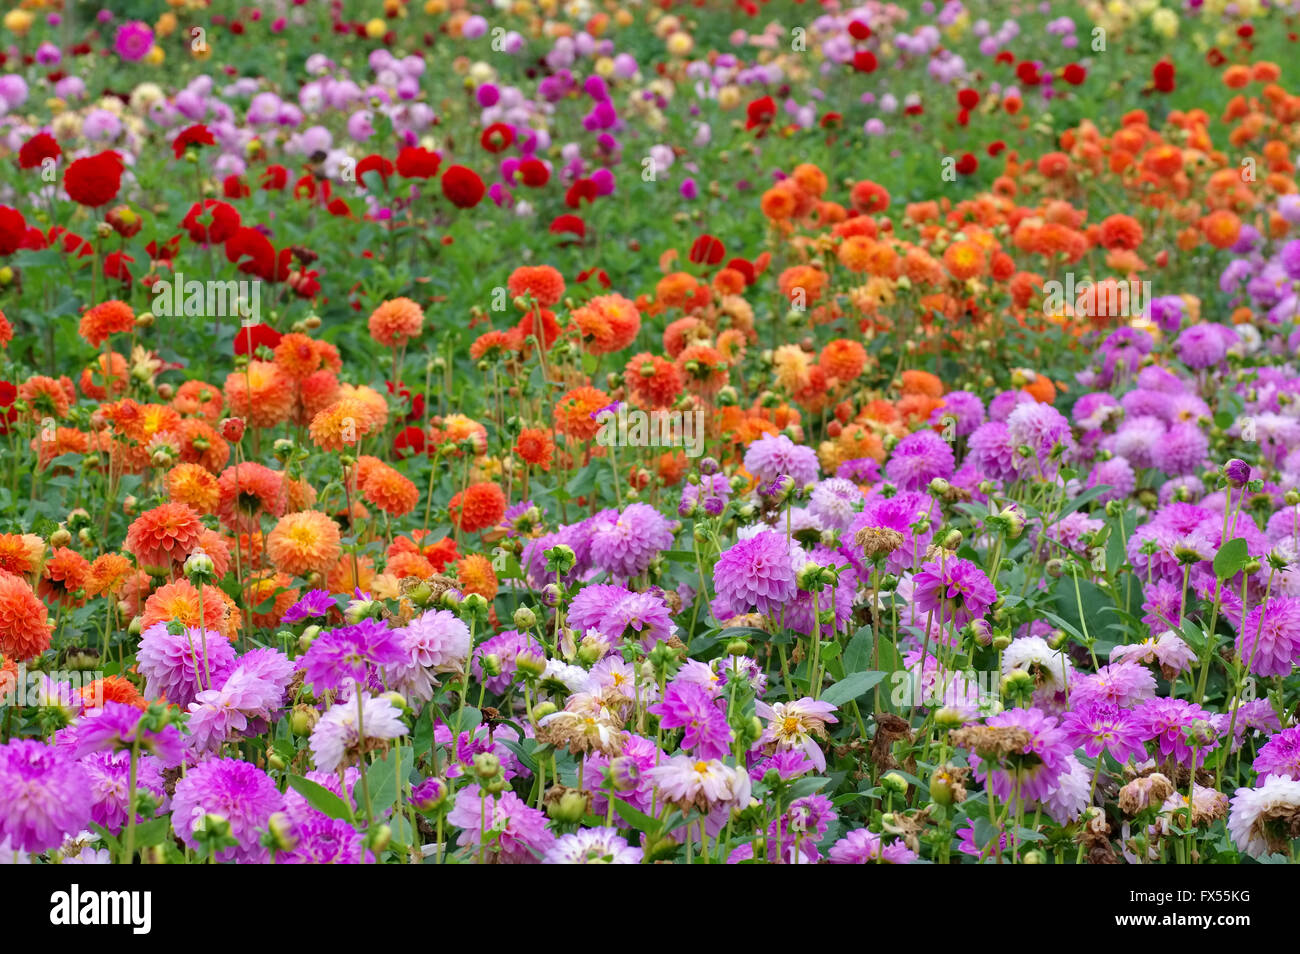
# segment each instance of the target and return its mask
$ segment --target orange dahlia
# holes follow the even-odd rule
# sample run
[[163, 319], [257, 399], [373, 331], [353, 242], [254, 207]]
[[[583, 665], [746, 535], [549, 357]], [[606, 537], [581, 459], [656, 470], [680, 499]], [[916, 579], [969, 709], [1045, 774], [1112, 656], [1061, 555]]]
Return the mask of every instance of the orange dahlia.
[[118, 553], [107, 553], [99, 556], [92, 562], [86, 588], [89, 597], [93, 598], [106, 594], [116, 595], [135, 571], [137, 570], [128, 558]]
[[1200, 223], [1200, 227], [1207, 240], [1217, 248], [1223, 249], [1229, 248], [1237, 242], [1241, 229], [1241, 222], [1237, 215], [1227, 209], [1219, 209], [1204, 217]]
[[354, 575], [354, 556], [345, 552], [331, 571], [326, 575], [326, 586], [332, 594], [352, 594], [358, 587], [367, 591], [375, 576], [373, 561], [368, 556], [360, 555], [355, 556], [356, 571]]
[[109, 702], [113, 702], [132, 706], [142, 711], [147, 708], [148, 702], [140, 693], [136, 686], [123, 676], [116, 675], [94, 680], [80, 689], [77, 694], [83, 708], [98, 708]]
[[455, 493], [448, 506], [451, 521], [464, 532], [475, 532], [496, 526], [504, 517], [506, 506], [505, 494], [497, 484], [490, 482], [485, 482], [470, 485], [462, 492]]
[[341, 451], [346, 447], [356, 445], [369, 431], [371, 416], [360, 400], [344, 398], [318, 412], [313, 418], [309, 427], [309, 436], [324, 451]]
[[[477, 456], [485, 455], [487, 448], [487, 434], [484, 425], [462, 414], [449, 414], [440, 420], [436, 418], [430, 428], [430, 444], [449, 444], [458, 445], [466, 441], [473, 445], [473, 453]], [[463, 454], [458, 447], [452, 456], [459, 457]]]
[[685, 349], [677, 358], [678, 368], [683, 374], [687, 389], [694, 393], [702, 395], [714, 395], [728, 382], [728, 365], [719, 353], [714, 348], [704, 345], [694, 345]]
[[66, 547], [59, 547], [54, 549], [50, 557], [46, 562], [38, 590], [42, 598], [68, 606], [79, 606], [85, 603], [86, 587], [91, 578], [91, 564], [81, 554]]
[[474, 554], [462, 558], [456, 565], [456, 576], [462, 591], [467, 594], [479, 594], [489, 601], [494, 599], [498, 591], [498, 581], [489, 560], [484, 555]]
[[398, 471], [377, 458], [363, 455], [357, 461], [357, 485], [364, 499], [394, 517], [404, 516], [415, 508], [419, 498], [419, 491], [415, 484]]
[[525, 463], [538, 467], [544, 471], [549, 471], [554, 451], [554, 442], [549, 431], [541, 428], [525, 428], [520, 431], [513, 449]]
[[951, 243], [944, 251], [943, 256], [944, 264], [950, 274], [959, 281], [965, 281], [983, 274], [986, 265], [984, 252], [977, 243], [969, 241], [959, 241]]
[[29, 408], [29, 415], [32, 419], [39, 420], [47, 416], [60, 420], [66, 416], [73, 400], [58, 380], [46, 376], [34, 375], [18, 387], [18, 398], [26, 402]]
[[916, 394], [924, 395], [933, 398], [940, 398], [945, 390], [942, 382], [936, 375], [920, 370], [906, 370], [901, 374], [902, 384], [901, 392], [905, 395]]
[[223, 471], [218, 481], [219, 497], [217, 513], [225, 525], [244, 532], [256, 532], [259, 528], [259, 520], [263, 514], [277, 518], [284, 513], [283, 474], [253, 462], [242, 462]]
[[283, 336], [274, 350], [275, 363], [292, 379], [300, 381], [317, 371], [321, 365], [321, 355], [310, 336], [299, 333], [290, 333]]
[[56, 458], [66, 454], [86, 454], [90, 449], [90, 435], [76, 429], [59, 426], [55, 428], [52, 434], [47, 429], [42, 429], [41, 433], [30, 442], [31, 449], [38, 451], [38, 468], [43, 471]]
[[548, 265], [539, 266], [521, 266], [516, 268], [508, 278], [507, 287], [512, 297], [530, 297], [541, 306], [548, 307], [558, 303], [563, 296], [566, 286], [563, 276], [556, 268]]
[[575, 440], [582, 441], [591, 439], [599, 431], [600, 425], [592, 416], [598, 411], [608, 406], [610, 402], [607, 393], [591, 387], [585, 386], [571, 390], [555, 404], [553, 412], [555, 423], [555, 430]]
[[471, 344], [469, 351], [471, 357], [476, 361], [484, 359], [492, 360], [509, 354], [520, 349], [521, 342], [517, 329], [507, 332], [494, 330], [483, 333]]
[[375, 341], [388, 348], [396, 348], [419, 336], [424, 322], [424, 313], [418, 304], [406, 297], [399, 297], [383, 303], [374, 310], [369, 318], [368, 325], [370, 334]]
[[572, 313], [573, 321], [582, 334], [587, 350], [593, 354], [604, 354], [618, 351], [628, 346], [635, 340], [640, 328], [641, 318], [636, 306], [629, 300], [620, 295], [612, 294], [596, 297]]
[[827, 373], [843, 383], [851, 382], [861, 374], [866, 365], [868, 356], [866, 350], [859, 342], [848, 339], [840, 338], [832, 341], [825, 346], [820, 355], [820, 363]]
[[175, 431], [180, 443], [180, 453], [182, 461], [198, 464], [214, 474], [225, 468], [231, 453], [229, 444], [212, 426], [207, 420], [200, 418], [186, 418], [181, 420]]
[[[204, 584], [201, 598], [199, 589], [184, 578], [162, 586], [147, 599], [142, 614], [142, 628], [146, 629], [156, 623], [176, 622], [188, 628], [201, 628], [219, 633], [229, 639], [234, 639], [239, 624], [238, 613], [232, 614], [228, 598], [218, 587]], [[202, 616], [200, 616], [200, 603], [202, 603]]]
[[299, 597], [299, 591], [292, 587], [292, 578], [281, 571], [274, 574], [250, 580], [244, 588], [243, 597], [246, 605], [250, 610], [251, 620], [254, 625], [262, 627], [270, 627], [277, 626], [283, 616]]
[[285, 478], [285, 489], [286, 511], [294, 512], [313, 509], [317, 499], [316, 489], [306, 480], [302, 478], [294, 479]]
[[114, 333], [127, 333], [133, 330], [135, 322], [135, 314], [128, 304], [119, 300], [111, 300], [96, 305], [85, 312], [80, 321], [78, 333], [93, 347], [98, 348]]
[[220, 496], [217, 477], [198, 463], [180, 463], [171, 468], [163, 478], [168, 498], [175, 502], [188, 505], [201, 514], [215, 513]]
[[7, 573], [34, 580], [42, 568], [46, 544], [38, 535], [29, 534], [0, 534], [0, 574]]
[[341, 384], [339, 390], [339, 400], [351, 399], [357, 401], [364, 410], [366, 417], [368, 430], [373, 431], [381, 428], [386, 424], [388, 417], [388, 405], [383, 396], [373, 389], [365, 385], [355, 386], [348, 384]]
[[110, 382], [113, 396], [125, 393], [128, 385], [128, 367], [126, 359], [118, 352], [100, 353], [92, 365], [82, 370], [78, 383], [79, 387], [83, 394], [95, 400], [103, 400], [108, 397]]
[[170, 570], [172, 564], [182, 562], [195, 547], [204, 528], [196, 511], [186, 503], [172, 502], [154, 508], [139, 515], [128, 527], [124, 548], [135, 557], [142, 569], [160, 568], [159, 576]]
[[656, 285], [655, 297], [660, 306], [667, 308], [685, 308], [694, 297], [699, 285], [698, 280], [691, 274], [679, 271], [667, 274]]
[[9, 658], [24, 661], [43, 654], [50, 646], [52, 626], [48, 620], [48, 609], [23, 579], [7, 574], [0, 574], [0, 653]]
[[277, 570], [292, 576], [306, 576], [312, 572], [325, 573], [338, 561], [341, 537], [338, 525], [325, 514], [314, 510], [307, 510], [282, 516], [266, 539], [267, 554]]
[[1141, 225], [1132, 217], [1118, 212], [1108, 217], [1101, 222], [1098, 233], [1099, 242], [1103, 248], [1133, 250], [1141, 245], [1144, 233]]
[[433, 576], [437, 571], [430, 561], [418, 553], [412, 552], [397, 552], [388, 557], [385, 572], [399, 580], [412, 577], [425, 580]]
[[19, 675], [18, 665], [14, 660], [0, 656], [0, 705], [8, 705], [16, 688]]
[[866, 272], [870, 266], [876, 244], [873, 238], [865, 235], [852, 235], [844, 240], [837, 250], [837, 258], [843, 266], [853, 272]]
[[199, 415], [211, 424], [216, 424], [221, 419], [224, 402], [222, 391], [215, 386], [193, 378], [180, 385], [171, 401], [171, 406], [182, 415]]
[[815, 267], [803, 265], [797, 265], [783, 271], [777, 281], [782, 293], [797, 307], [801, 306], [806, 307], [815, 303], [820, 299], [827, 280], [826, 274]]
[[255, 360], [249, 362], [245, 370], [235, 371], [227, 376], [224, 389], [225, 398], [233, 414], [243, 417], [252, 426], [266, 428], [273, 427], [287, 420], [293, 410], [294, 398], [293, 381], [276, 363]]
[[322, 368], [298, 382], [299, 390], [299, 403], [293, 422], [300, 426], [308, 425], [314, 416], [337, 400], [340, 386], [335, 372]]
[[718, 351], [729, 364], [733, 365], [742, 360], [747, 350], [748, 340], [744, 332], [737, 328], [733, 327], [721, 331], [718, 336], [716, 346]]

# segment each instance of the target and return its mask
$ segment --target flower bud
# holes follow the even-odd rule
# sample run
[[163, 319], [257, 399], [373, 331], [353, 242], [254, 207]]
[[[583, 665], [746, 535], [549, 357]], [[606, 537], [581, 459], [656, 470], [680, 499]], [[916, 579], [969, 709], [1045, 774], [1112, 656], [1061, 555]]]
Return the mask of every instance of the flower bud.
[[513, 620], [516, 629], [521, 630], [527, 630], [536, 625], [537, 617], [533, 610], [525, 606], [521, 606], [514, 611]]
[[558, 710], [558, 706], [553, 702], [548, 700], [533, 707], [533, 719], [534, 723], [539, 722], [548, 715], [552, 714]]
[[268, 830], [272, 843], [278, 851], [287, 852], [292, 851], [296, 845], [298, 840], [295, 831], [295, 826], [291, 818], [285, 812], [275, 812], [268, 818]]
[[501, 771], [500, 760], [494, 753], [477, 753], [473, 758], [473, 769], [477, 777], [481, 779], [488, 779], [495, 778]]
[[187, 579], [196, 586], [211, 582], [215, 576], [215, 568], [211, 557], [200, 549], [190, 554], [183, 566], [183, 571]]
[[547, 659], [538, 650], [527, 648], [518, 654], [515, 661], [517, 670], [522, 678], [526, 681], [540, 679], [547, 669]]
[[387, 848], [391, 841], [392, 835], [392, 830], [390, 826], [386, 824], [380, 824], [371, 830], [369, 836], [369, 846], [371, 850], [377, 854], [381, 852]]
[[1031, 695], [1035, 689], [1035, 681], [1033, 675], [1025, 670], [1015, 669], [1003, 676], [1000, 685], [1002, 695], [1009, 697], [1018, 697]]
[[298, 704], [294, 708], [290, 717], [290, 726], [294, 736], [305, 737], [310, 735], [315, 725], [319, 721], [320, 715], [319, 711], [312, 707], [304, 704]]
[[552, 820], [565, 824], [577, 824], [586, 816], [590, 799], [587, 794], [576, 789], [563, 789], [557, 796], [555, 787], [547, 793], [544, 802], [547, 814]]
[[418, 811], [425, 813], [433, 812], [446, 803], [449, 793], [449, 788], [446, 781], [439, 777], [431, 777], [412, 788], [410, 796], [410, 804]]
[[906, 793], [908, 786], [908, 782], [901, 775], [896, 772], [890, 772], [881, 777], [880, 784], [885, 790], [895, 794], [901, 795]]

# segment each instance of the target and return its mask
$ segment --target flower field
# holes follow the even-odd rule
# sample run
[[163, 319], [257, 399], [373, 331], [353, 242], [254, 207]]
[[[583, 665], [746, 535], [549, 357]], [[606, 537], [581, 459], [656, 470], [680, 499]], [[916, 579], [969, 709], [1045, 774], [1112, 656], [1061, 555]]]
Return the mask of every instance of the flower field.
[[592, 0], [22, 0], [0, 25], [0, 864], [1290, 864], [1300, 838], [1300, 2], [1185, 0], [1095, 3]]

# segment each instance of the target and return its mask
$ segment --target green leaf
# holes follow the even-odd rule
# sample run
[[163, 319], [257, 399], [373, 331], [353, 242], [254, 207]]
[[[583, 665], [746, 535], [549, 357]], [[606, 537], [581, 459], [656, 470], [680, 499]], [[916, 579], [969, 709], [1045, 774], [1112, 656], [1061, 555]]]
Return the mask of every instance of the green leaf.
[[1240, 572], [1251, 559], [1246, 540], [1242, 538], [1234, 538], [1222, 546], [1214, 558], [1213, 567], [1217, 578], [1221, 580], [1230, 579]]
[[870, 627], [864, 626], [856, 632], [849, 642], [844, 652], [843, 660], [846, 673], [865, 671], [869, 668], [873, 641]]
[[400, 781], [397, 775], [399, 760], [402, 767], [408, 771], [413, 765], [410, 746], [398, 746], [395, 752], [390, 752], [382, 759], [376, 760], [369, 768], [366, 775], [371, 797], [371, 805], [374, 812], [378, 814], [392, 807], [396, 802]]
[[875, 686], [885, 678], [886, 672], [874, 671], [853, 672], [844, 679], [836, 683], [822, 693], [821, 700], [839, 706], [861, 696]]
[[300, 776], [288, 776], [288, 785], [303, 796], [312, 807], [332, 818], [352, 822], [352, 816], [347, 805], [339, 796], [317, 783]]
[[660, 822], [656, 819], [640, 811], [620, 799], [615, 799], [613, 804], [616, 811], [630, 827], [648, 834], [654, 834], [659, 830]]

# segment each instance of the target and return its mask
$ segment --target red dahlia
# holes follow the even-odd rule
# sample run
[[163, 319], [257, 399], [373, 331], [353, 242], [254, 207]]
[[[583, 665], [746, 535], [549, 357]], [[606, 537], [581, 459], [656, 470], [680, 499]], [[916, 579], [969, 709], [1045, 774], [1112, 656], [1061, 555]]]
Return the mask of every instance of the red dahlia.
[[102, 206], [113, 200], [120, 190], [123, 167], [121, 158], [115, 151], [107, 150], [95, 155], [75, 160], [68, 168], [64, 177], [64, 186], [69, 197], [83, 206], [94, 207]]

